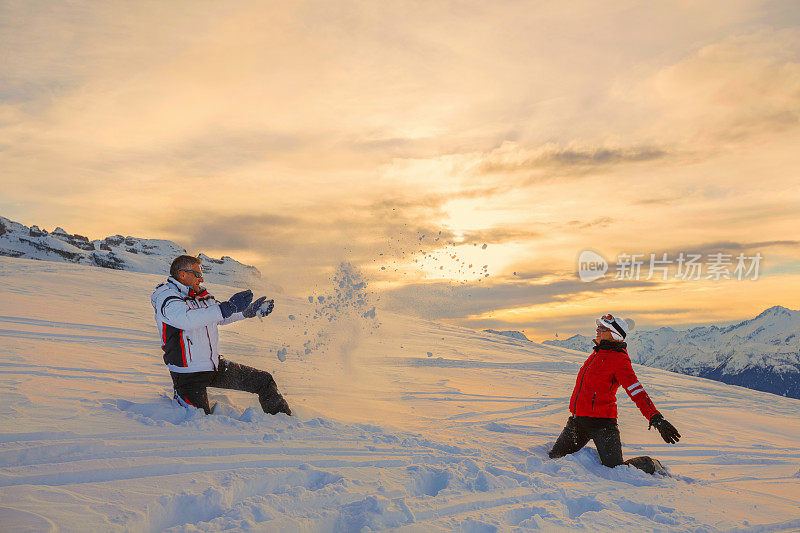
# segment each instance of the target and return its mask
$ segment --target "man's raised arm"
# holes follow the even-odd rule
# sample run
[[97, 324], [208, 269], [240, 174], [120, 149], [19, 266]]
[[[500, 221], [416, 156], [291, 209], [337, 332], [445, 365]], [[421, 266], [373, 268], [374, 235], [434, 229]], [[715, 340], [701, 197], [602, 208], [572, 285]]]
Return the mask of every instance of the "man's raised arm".
[[207, 308], [191, 309], [182, 298], [174, 295], [168, 295], [159, 302], [155, 302], [154, 306], [161, 317], [162, 321], [176, 328], [183, 330], [188, 330], [195, 329], [218, 323], [222, 317], [220, 305], [214, 305]]

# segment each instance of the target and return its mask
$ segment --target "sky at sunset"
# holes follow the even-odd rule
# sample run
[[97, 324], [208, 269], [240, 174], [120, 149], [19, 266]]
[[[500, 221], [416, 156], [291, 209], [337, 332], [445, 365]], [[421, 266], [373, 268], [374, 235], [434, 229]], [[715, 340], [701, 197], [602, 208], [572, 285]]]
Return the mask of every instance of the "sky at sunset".
[[[535, 340], [594, 331], [594, 318], [605, 311], [632, 317], [641, 328], [727, 322], [748, 318], [773, 305], [800, 309], [800, 3], [793, 1], [609, 2], [291, 2], [77, 2], [0, 1], [0, 215], [25, 224], [80, 233], [93, 239], [118, 234], [174, 240], [192, 253], [230, 256], [258, 267], [265, 277], [292, 294], [304, 295], [323, 283], [341, 260], [360, 266], [384, 308], [469, 327], [523, 330]], [[761, 256], [757, 279], [708, 279], [709, 257], [717, 252], [731, 258]], [[647, 280], [650, 254], [675, 260], [681, 254], [700, 254], [705, 269], [698, 280], [658, 274]], [[588, 249], [610, 262], [606, 276], [587, 283], [578, 278], [578, 256]], [[642, 275], [632, 280], [616, 265], [621, 254], [644, 256]]]

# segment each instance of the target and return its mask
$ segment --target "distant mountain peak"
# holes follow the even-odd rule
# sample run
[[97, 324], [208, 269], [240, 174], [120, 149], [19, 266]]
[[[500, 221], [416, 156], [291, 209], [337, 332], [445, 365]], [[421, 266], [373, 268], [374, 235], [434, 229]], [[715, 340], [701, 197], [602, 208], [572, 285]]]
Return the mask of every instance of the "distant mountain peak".
[[510, 330], [503, 331], [499, 331], [490, 329], [485, 329], [484, 332], [499, 335], [529, 342], [532, 342], [522, 332]]
[[775, 305], [765, 310], [755, 317], [760, 318], [766, 316], [774, 315], [789, 314], [793, 312], [793, 311], [785, 307], [779, 305]]

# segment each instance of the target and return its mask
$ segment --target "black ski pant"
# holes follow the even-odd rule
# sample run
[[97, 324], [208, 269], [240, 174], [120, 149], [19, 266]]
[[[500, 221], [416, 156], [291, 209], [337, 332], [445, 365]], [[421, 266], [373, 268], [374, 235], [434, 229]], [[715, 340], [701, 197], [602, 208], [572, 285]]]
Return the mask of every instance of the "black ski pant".
[[220, 358], [217, 370], [213, 371], [186, 373], [171, 372], [176, 399], [194, 407], [203, 409], [206, 414], [211, 413], [206, 388], [211, 387], [243, 391], [257, 394], [262, 408], [265, 413], [274, 414], [281, 412], [291, 415], [288, 405], [278, 390], [276, 383], [270, 373]]
[[589, 440], [593, 440], [597, 449], [602, 464], [608, 467], [613, 467], [623, 464], [623, 460], [619, 429], [615, 418], [607, 418], [576, 416], [571, 415], [549, 454], [549, 458], [557, 458], [577, 452], [585, 446]]

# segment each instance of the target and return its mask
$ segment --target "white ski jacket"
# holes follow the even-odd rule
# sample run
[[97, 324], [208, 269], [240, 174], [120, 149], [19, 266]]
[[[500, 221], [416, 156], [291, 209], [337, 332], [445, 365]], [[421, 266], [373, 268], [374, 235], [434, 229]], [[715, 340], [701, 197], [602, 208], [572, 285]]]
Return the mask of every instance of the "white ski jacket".
[[185, 373], [217, 370], [219, 360], [218, 343], [218, 325], [225, 325], [245, 318], [241, 312], [235, 313], [225, 320], [222, 316], [219, 302], [202, 287], [200, 292], [196, 293], [189, 287], [182, 284], [170, 276], [166, 282], [158, 285], [152, 295], [151, 300], [155, 313], [155, 320], [161, 338], [164, 361], [172, 372]]

